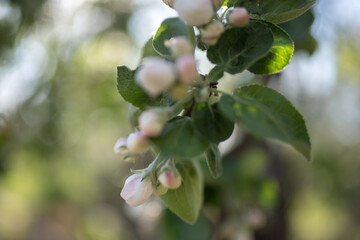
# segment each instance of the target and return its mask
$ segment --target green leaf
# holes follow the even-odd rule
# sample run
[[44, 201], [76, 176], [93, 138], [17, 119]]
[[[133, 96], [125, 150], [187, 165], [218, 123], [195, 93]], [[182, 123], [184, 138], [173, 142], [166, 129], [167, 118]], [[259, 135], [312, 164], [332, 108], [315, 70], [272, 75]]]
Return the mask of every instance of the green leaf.
[[219, 103], [220, 104], [220, 108], [229, 118], [234, 119], [248, 131], [256, 136], [264, 138], [271, 138], [279, 140], [289, 144], [302, 154], [306, 159], [311, 160], [311, 145], [304, 119], [301, 115], [287, 99], [279, 93], [272, 89], [257, 85], [252, 85], [237, 89], [234, 94], [234, 96], [227, 95], [223, 95]]
[[271, 28], [274, 40], [273, 44], [268, 54], [264, 57], [252, 65], [248, 70], [255, 74], [274, 74], [279, 72], [283, 70], [289, 63], [292, 57], [294, 50], [294, 44], [292, 40], [288, 34], [284, 30], [277, 26], [271, 23], [262, 21], [266, 25]]
[[136, 70], [131, 70], [125, 66], [117, 66], [117, 87], [118, 91], [124, 100], [141, 109], [143, 109], [149, 106], [170, 106], [173, 102], [170, 96], [165, 94], [155, 99], [151, 98], [144, 92], [140, 86], [135, 83], [135, 74]]
[[199, 103], [195, 106], [192, 114], [195, 126], [200, 133], [205, 138], [210, 142], [214, 143], [218, 143], [225, 140], [230, 137], [233, 131], [234, 127], [234, 122], [225, 117], [219, 109], [218, 103], [211, 106], [207, 104], [203, 103]]
[[153, 38], [152, 43], [155, 50], [161, 55], [165, 57], [171, 57], [171, 53], [170, 51], [164, 44], [165, 41], [177, 36], [184, 36], [188, 38], [191, 42], [195, 42], [194, 37], [195, 39], [195, 36], [194, 31], [192, 27], [187, 27], [187, 25], [178, 18], [169, 18], [165, 20], [164, 20], [158, 29], [156, 33]]
[[206, 161], [210, 172], [211, 174], [214, 178], [218, 178], [222, 173], [221, 157], [219, 149], [217, 145], [215, 144], [211, 144], [209, 149], [205, 152]]
[[155, 50], [152, 44], [153, 38], [152, 36], [145, 44], [142, 50], [142, 54], [141, 59], [148, 57], [154, 57], [152, 56], [160, 57], [160, 56]]
[[197, 162], [189, 161], [183, 161], [176, 166], [179, 171], [183, 181], [182, 185], [178, 188], [173, 190], [169, 189], [167, 193], [161, 197], [167, 207], [184, 221], [191, 224], [195, 223], [197, 219], [202, 205], [203, 199], [203, 180], [200, 167]]
[[166, 155], [187, 158], [191, 158], [196, 156], [206, 151], [208, 147], [208, 143], [197, 131], [191, 118], [187, 117], [178, 117], [173, 119], [166, 124], [162, 133], [159, 137], [155, 138], [151, 138], [150, 140], [162, 153]]
[[288, 21], [297, 17], [303, 14], [315, 4], [316, 0], [228, 0], [228, 6], [241, 7], [245, 7], [248, 9], [249, 13], [253, 14], [258, 15], [260, 19], [266, 20], [270, 22], [276, 23], [280, 23]]
[[215, 46], [212, 46], [208, 49], [207, 54], [208, 59], [213, 63], [217, 65], [210, 73], [210, 79], [212, 80], [220, 78], [224, 71], [233, 74], [239, 73], [252, 65], [252, 64], [266, 55], [270, 49], [273, 43], [273, 37], [270, 28], [265, 24], [252, 20], [248, 27], [244, 28], [233, 28], [229, 29], [224, 32]]

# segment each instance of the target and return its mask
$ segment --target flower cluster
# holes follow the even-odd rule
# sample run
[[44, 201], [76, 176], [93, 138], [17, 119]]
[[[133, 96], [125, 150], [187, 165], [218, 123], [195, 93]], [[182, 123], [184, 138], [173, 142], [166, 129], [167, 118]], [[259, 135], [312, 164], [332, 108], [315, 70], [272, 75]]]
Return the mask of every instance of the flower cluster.
[[[210, 84], [198, 72], [194, 55], [194, 45], [184, 36], [177, 36], [165, 41], [164, 44], [172, 54], [171, 60], [155, 56], [144, 58], [139, 69], [135, 72], [135, 81], [153, 100], [168, 92], [176, 104], [169, 108], [153, 108], [142, 111], [137, 120], [137, 131], [132, 133], [126, 138], [119, 138], [114, 147], [114, 152], [127, 162], [135, 162], [140, 155], [151, 149], [151, 139], [161, 137], [165, 124], [179, 105], [182, 107], [189, 102], [187, 96], [191, 96], [190, 100], [196, 98], [198, 102], [208, 100], [211, 95], [209, 90]], [[200, 33], [200, 40], [206, 45], [215, 45], [227, 26], [243, 27], [249, 23], [249, 15], [245, 8], [237, 8], [227, 9], [226, 20], [217, 16], [216, 11], [222, 6], [222, 0], [163, 0], [165, 4], [173, 8], [178, 12], [179, 16], [186, 24], [197, 27]], [[181, 186], [182, 178], [176, 167], [176, 158], [165, 158], [159, 153], [155, 160], [145, 169], [135, 171], [126, 181], [120, 195], [130, 206], [137, 206], [145, 202], [152, 194], [159, 195], [165, 194], [168, 189], [175, 189]], [[192, 91], [198, 94], [191, 95]]]

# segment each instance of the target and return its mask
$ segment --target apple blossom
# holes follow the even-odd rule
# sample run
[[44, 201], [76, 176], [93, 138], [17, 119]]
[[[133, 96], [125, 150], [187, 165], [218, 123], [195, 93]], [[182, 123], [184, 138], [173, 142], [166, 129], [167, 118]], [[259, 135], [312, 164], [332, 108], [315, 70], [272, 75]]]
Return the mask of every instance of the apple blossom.
[[135, 207], [140, 205], [144, 203], [150, 197], [153, 192], [152, 182], [151, 182], [149, 178], [143, 178], [141, 174], [134, 174], [132, 175], [126, 179], [124, 186], [120, 194], [120, 195], [126, 202], [128, 204]]
[[135, 132], [130, 134], [127, 139], [127, 147], [130, 153], [138, 154], [146, 152], [149, 148], [150, 147], [145, 135], [143, 133], [139, 132]]
[[156, 97], [161, 93], [169, 89], [176, 80], [176, 76], [173, 64], [159, 57], [150, 57], [143, 59], [142, 65], [136, 73], [135, 77], [135, 81], [152, 97]]
[[166, 121], [166, 114], [163, 112], [155, 110], [149, 110], [142, 112], [142, 113], [139, 117], [138, 121], [139, 123], [139, 127], [142, 133], [147, 137], [155, 137], [160, 135]]
[[227, 17], [228, 23], [233, 26], [242, 27], [246, 26], [249, 22], [250, 18], [250, 16], [246, 8], [240, 7], [238, 7], [233, 9], [228, 13]]
[[198, 76], [198, 72], [196, 66], [196, 62], [193, 55], [189, 54], [187, 54], [178, 58], [176, 62], [177, 69], [180, 75], [180, 79], [183, 83], [188, 84], [192, 83], [197, 77]]
[[180, 56], [184, 54], [192, 53], [194, 49], [193, 48], [191, 44], [187, 38], [183, 36], [177, 36], [179, 37], [174, 37], [170, 39], [165, 41], [165, 46], [169, 48], [174, 56]]
[[209, 23], [212, 18], [214, 14], [215, 13], [213, 8], [212, 1], [210, 0], [175, 0], [174, 5], [174, 9], [178, 12], [180, 19], [190, 25], [197, 26], [203, 25]]
[[222, 23], [217, 21], [213, 21], [207, 25], [203, 28], [200, 29], [201, 35], [201, 41], [209, 45], [215, 45], [223, 32], [224, 32], [224, 27]]
[[173, 189], [180, 187], [182, 180], [180, 175], [176, 169], [168, 169], [164, 171], [159, 175], [158, 179], [162, 185], [163, 185], [168, 188]]
[[124, 161], [129, 162], [135, 162], [137, 158], [136, 155], [131, 154], [128, 149], [127, 146], [127, 139], [125, 138], [119, 138], [115, 144], [114, 146], [114, 150], [115, 154], [119, 155]]

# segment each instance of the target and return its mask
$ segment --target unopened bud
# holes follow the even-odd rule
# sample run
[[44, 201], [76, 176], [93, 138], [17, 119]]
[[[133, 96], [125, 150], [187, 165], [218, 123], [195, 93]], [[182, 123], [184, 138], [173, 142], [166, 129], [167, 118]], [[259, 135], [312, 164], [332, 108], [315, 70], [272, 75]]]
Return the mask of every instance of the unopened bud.
[[131, 153], [138, 154], [146, 152], [149, 148], [150, 147], [145, 135], [143, 133], [139, 132], [135, 132], [130, 134], [127, 139], [127, 147], [130, 152]]
[[162, 93], [170, 88], [175, 81], [176, 77], [174, 68], [173, 64], [159, 57], [148, 57], [143, 60], [142, 65], [138, 71], [137, 71], [135, 76], [135, 80], [150, 96], [155, 97]]
[[127, 139], [125, 138], [122, 138], [118, 139], [114, 146], [114, 153], [120, 156], [121, 159], [127, 162], [135, 162], [137, 158], [137, 156], [130, 153], [127, 147]]
[[207, 25], [203, 28], [200, 29], [201, 35], [201, 41], [209, 45], [215, 45], [223, 32], [224, 32], [224, 27], [222, 23], [217, 21], [213, 21]]
[[162, 0], [165, 4], [172, 8], [173, 8], [174, 2], [174, 0]]
[[176, 0], [174, 3], [174, 9], [178, 12], [180, 19], [187, 23], [189, 25], [198, 26], [203, 25], [209, 22], [212, 18], [215, 12], [214, 11], [211, 0]]
[[140, 205], [144, 203], [151, 195], [153, 191], [152, 184], [149, 178], [143, 178], [141, 174], [134, 174], [132, 175], [126, 179], [124, 186], [120, 194], [120, 195], [126, 202], [128, 204], [135, 207]]
[[193, 52], [193, 48], [191, 44], [187, 38], [183, 36], [177, 36], [179, 37], [174, 37], [169, 40], [166, 40], [165, 42], [165, 46], [169, 48], [174, 56], [178, 57], [184, 54], [189, 54]]
[[148, 110], [143, 112], [140, 116], [138, 120], [140, 129], [143, 134], [148, 137], [156, 137], [160, 135], [163, 129], [164, 125], [166, 121], [166, 114], [163, 112], [155, 110]]
[[170, 189], [175, 189], [181, 186], [181, 177], [177, 170], [175, 169], [168, 169], [164, 171], [159, 175], [158, 180], [159, 180], [161, 184]]
[[232, 9], [230, 13], [229, 12], [227, 16], [228, 22], [231, 26], [243, 27], [249, 24], [250, 16], [246, 8], [241, 7], [237, 7], [237, 8]]
[[196, 62], [193, 55], [189, 54], [187, 54], [178, 58], [176, 62], [176, 66], [178, 71], [180, 75], [180, 79], [183, 83], [188, 84], [192, 83], [197, 78], [198, 74], [198, 72], [196, 66]]
[[166, 194], [168, 190], [168, 188], [161, 184], [159, 184], [156, 188], [156, 190], [154, 192], [155, 195], [160, 196]]

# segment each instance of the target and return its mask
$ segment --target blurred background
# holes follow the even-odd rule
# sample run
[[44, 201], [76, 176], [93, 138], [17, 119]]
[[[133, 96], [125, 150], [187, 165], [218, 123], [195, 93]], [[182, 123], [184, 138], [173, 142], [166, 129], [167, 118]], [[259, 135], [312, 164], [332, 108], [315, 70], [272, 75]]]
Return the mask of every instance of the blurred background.
[[[233, 76], [227, 75], [221, 86], [225, 90], [251, 82], [263, 82], [276, 89], [289, 98], [306, 118], [313, 147], [313, 161], [309, 163], [289, 147], [274, 142], [257, 140], [237, 129], [232, 141], [224, 145], [223, 176], [216, 180], [212, 179], [204, 168], [206, 182], [204, 207], [195, 225], [187, 225], [165, 209], [160, 200], [154, 196], [147, 204], [136, 208], [128, 207], [120, 197], [119, 193], [132, 165], [120, 161], [111, 150], [117, 138], [132, 132], [126, 116], [128, 106], [116, 91], [116, 65], [127, 65], [134, 68], [139, 61], [142, 46], [165, 18], [177, 14], [159, 0], [0, 0], [0, 240], [76, 240], [159, 239], [314, 240], [360, 240], [360, 17], [360, 0], [319, 0], [312, 11], [293, 21], [282, 25], [291, 35], [295, 41], [297, 51], [291, 63], [282, 74], [265, 78], [257, 78], [247, 72]], [[201, 52], [197, 52], [200, 71], [205, 74], [211, 68]]]

